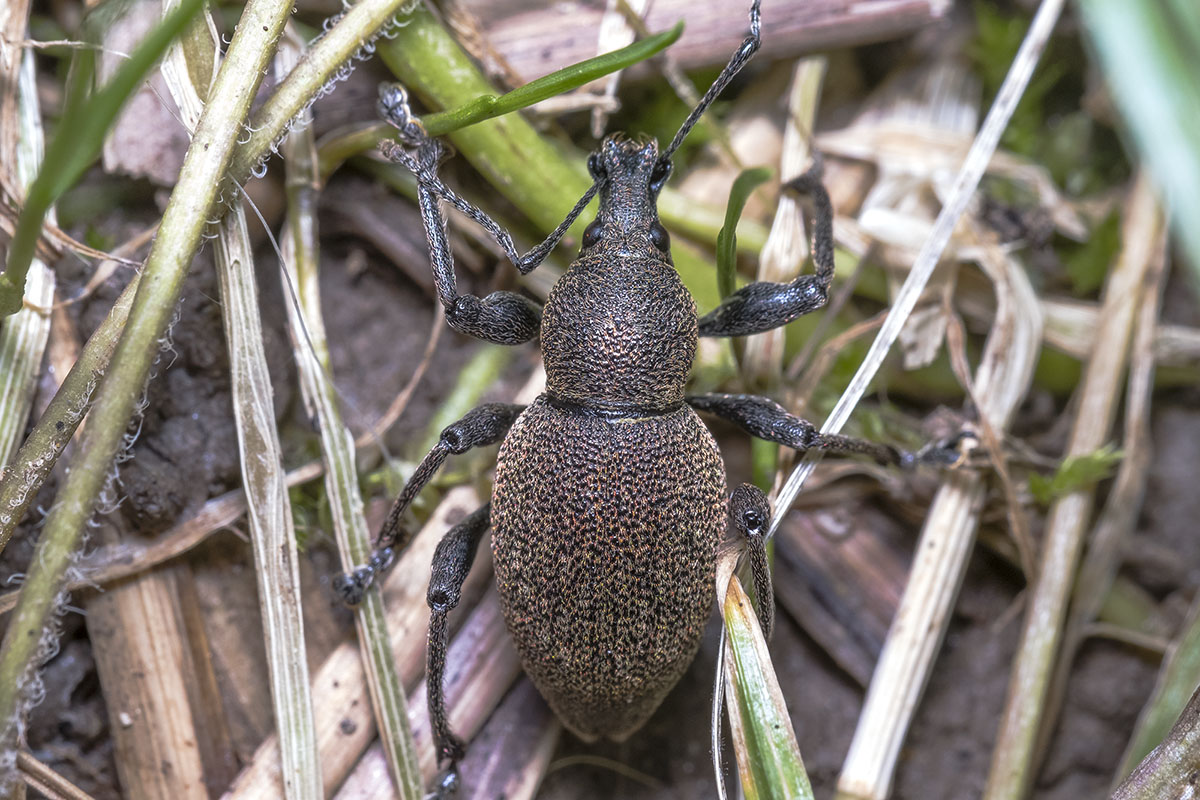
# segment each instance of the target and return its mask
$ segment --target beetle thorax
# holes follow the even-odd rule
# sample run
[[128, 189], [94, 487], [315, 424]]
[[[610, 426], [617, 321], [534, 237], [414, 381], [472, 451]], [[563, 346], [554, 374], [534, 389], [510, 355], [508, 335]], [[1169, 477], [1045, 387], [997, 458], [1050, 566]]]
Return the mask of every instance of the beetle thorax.
[[580, 259], [556, 284], [547, 301], [542, 318], [541, 339], [549, 393], [559, 399], [591, 407], [621, 409], [664, 410], [683, 401], [684, 389], [697, 346], [697, 318], [694, 302], [671, 265], [662, 260], [633, 257], [606, 260]]

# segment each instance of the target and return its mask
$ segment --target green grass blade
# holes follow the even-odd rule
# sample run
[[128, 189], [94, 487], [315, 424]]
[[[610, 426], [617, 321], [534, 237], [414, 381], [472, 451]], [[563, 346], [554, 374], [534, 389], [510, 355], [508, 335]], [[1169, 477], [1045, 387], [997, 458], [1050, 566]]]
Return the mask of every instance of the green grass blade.
[[1200, 277], [1200, 227], [1194, 223], [1200, 216], [1200, 86], [1195, 79], [1197, 64], [1195, 54], [1200, 51], [1200, 6], [1194, 2], [1140, 3], [1123, 0], [1079, 0], [1081, 18], [1115, 102], [1124, 117], [1138, 151], [1171, 207], [1172, 226], [1196, 275]]
[[[505, 197], [544, 232], [552, 231], [590, 185], [582, 156], [564, 154], [559, 146], [540, 136], [522, 115], [511, 114], [452, 132], [449, 137], [457, 150]], [[494, 90], [446, 30], [422, 7], [417, 7], [407, 25], [396, 30], [394, 38], [379, 42], [378, 52], [399, 81], [433, 108], [456, 108]], [[683, 201], [667, 187], [659, 198], [659, 215], [669, 229], [712, 242], [721, 219], [712, 207]], [[717, 304], [710, 262], [678, 238], [671, 251], [678, 273], [703, 312]], [[761, 225], [743, 223], [741, 237], [745, 243], [757, 247], [766, 239]], [[591, 217], [585, 211], [566, 239], [577, 241]]]
[[1117, 775], [1117, 779], [1124, 779], [1159, 743], [1164, 741], [1177, 717], [1186, 706], [1190, 695], [1200, 683], [1200, 601], [1195, 601], [1182, 633], [1169, 651], [1160, 671], [1155, 689], [1139, 717]]
[[727, 706], [729, 710], [740, 779], [746, 800], [812, 800], [813, 795], [789, 716], [752, 603], [735, 576], [729, 582], [723, 605], [724, 622], [726, 632]]
[[760, 185], [772, 177], [774, 171], [764, 167], [743, 170], [734, 181], [726, 208], [725, 221], [717, 236], [717, 283], [720, 296], [723, 300], [734, 291], [736, 282], [736, 227], [750, 194]]
[[[151, 31], [105, 86], [85, 100], [73, 100], [69, 103], [56, 135], [47, 150], [41, 171], [31, 186], [19, 218], [10, 247], [5, 271], [0, 277], [0, 318], [20, 311], [27, 275], [46, 214], [59, 195], [69, 187], [98, 156], [105, 136], [124, 103], [137, 88], [165, 51], [203, 5], [204, 0], [182, 0], [178, 9]], [[87, 65], [94, 57], [91, 51], [84, 49], [81, 53], [74, 75], [72, 97], [79, 97], [77, 91], [91, 72]]]
[[1115, 790], [1110, 800], [1184, 800], [1195, 796], [1196, 776], [1200, 769], [1200, 689], [1196, 689], [1167, 736], [1138, 766], [1125, 782]]
[[500, 96], [492, 94], [483, 95], [458, 108], [427, 115], [420, 120], [430, 136], [439, 136], [470, 125], [524, 108], [554, 96], [580, 87], [598, 78], [628, 67], [655, 55], [678, 40], [683, 30], [682, 20], [671, 29], [612, 52], [591, 58], [539, 78]]

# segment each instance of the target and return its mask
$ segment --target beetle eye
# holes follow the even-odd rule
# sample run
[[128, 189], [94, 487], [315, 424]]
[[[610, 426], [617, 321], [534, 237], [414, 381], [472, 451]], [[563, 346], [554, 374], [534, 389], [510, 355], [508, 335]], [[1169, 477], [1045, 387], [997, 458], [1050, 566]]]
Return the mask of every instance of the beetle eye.
[[587, 162], [587, 167], [590, 174], [594, 180], [600, 180], [603, 174], [603, 167], [599, 152], [594, 152], [589, 155]]
[[603, 235], [603, 227], [600, 220], [596, 219], [585, 229], [582, 240], [582, 248], [585, 249], [594, 245], [600, 241]]
[[651, 192], [657, 194], [661, 189], [671, 174], [672, 168], [672, 163], [667, 159], [659, 159], [656, 163], [651, 174], [649, 186]]
[[670, 243], [670, 237], [668, 232], [659, 222], [655, 221], [650, 228], [650, 238], [651, 242], [656, 248], [665, 253], [669, 251]]

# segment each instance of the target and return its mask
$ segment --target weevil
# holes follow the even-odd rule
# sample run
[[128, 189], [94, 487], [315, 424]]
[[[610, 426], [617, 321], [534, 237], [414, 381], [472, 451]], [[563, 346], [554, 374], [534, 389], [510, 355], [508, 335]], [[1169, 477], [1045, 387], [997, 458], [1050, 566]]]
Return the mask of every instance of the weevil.
[[[716, 551], [727, 522], [749, 542], [761, 624], [768, 634], [772, 624], [770, 577], [762, 554], [771, 511], [764, 492], [746, 484], [727, 497], [724, 464], [715, 441], [697, 411], [729, 420], [753, 435], [801, 451], [811, 448], [864, 455], [899, 466], [944, 459], [943, 447], [931, 447], [916, 455], [860, 439], [824, 435], [768, 398], [746, 395], [684, 393], [699, 337], [737, 337], [777, 328], [824, 305], [834, 272], [831, 204], [820, 178], [820, 162], [784, 187], [811, 196], [815, 207], [812, 254], [815, 270], [788, 283], [750, 282], [702, 317], [673, 267], [668, 233], [657, 218], [657, 197], [672, 172], [671, 157], [703, 113], [760, 46], [759, 0], [753, 0], [749, 34], [664, 150], [652, 139], [610, 134], [586, 162], [593, 184], [554, 232], [525, 255], [518, 255], [508, 232], [454, 192], [436, 176], [444, 145], [426, 136], [398, 86], [381, 87], [380, 111], [399, 132], [399, 141], [381, 146], [385, 155], [414, 172], [437, 291], [451, 328], [490, 342], [514, 346], [539, 335], [547, 378], [546, 391], [528, 406], [486, 403], [445, 429], [396, 499], [368, 563], [334, 581], [342, 600], [353, 606], [409, 539], [400, 517], [449, 455], [500, 442], [492, 499], [450, 530], [436, 547], [427, 599], [431, 610], [427, 658], [428, 704], [441, 772], [439, 795], [455, 792], [464, 746], [448, 725], [442, 690], [448, 620], [482, 537], [489, 528], [501, 606], [525, 670], [563, 724], [584, 740], [627, 738], [646, 721], [693, 660], [713, 604]], [[544, 309], [515, 292], [495, 292], [483, 298], [458, 293], [441, 203], [447, 201], [488, 230], [523, 275], [538, 266], [597, 193], [598, 214], [584, 232], [579, 256], [549, 293]]]

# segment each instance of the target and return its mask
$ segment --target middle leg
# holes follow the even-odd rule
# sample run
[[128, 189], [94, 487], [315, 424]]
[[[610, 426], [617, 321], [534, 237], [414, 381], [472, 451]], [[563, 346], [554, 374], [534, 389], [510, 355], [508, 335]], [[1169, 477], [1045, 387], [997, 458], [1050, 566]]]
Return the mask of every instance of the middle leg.
[[753, 395], [712, 393], [685, 397], [686, 402], [696, 410], [714, 414], [732, 422], [755, 437], [780, 444], [801, 452], [814, 448], [837, 454], [856, 454], [868, 456], [881, 464], [910, 468], [920, 464], [940, 466], [952, 466], [960, 462], [961, 454], [956, 448], [957, 441], [933, 443], [915, 454], [891, 446], [849, 436], [823, 434], [811, 423], [788, 412], [779, 404], [767, 398]]
[[367, 588], [394, 563], [397, 553], [409, 544], [411, 536], [401, 525], [402, 516], [414, 498], [435, 474], [449, 455], [464, 453], [473, 448], [493, 444], [501, 440], [525, 407], [521, 405], [490, 403], [475, 408], [459, 420], [443, 429], [438, 441], [420, 463], [394, 503], [375, 541], [375, 549], [367, 563], [336, 577], [333, 582], [333, 590], [347, 606], [359, 605]]

